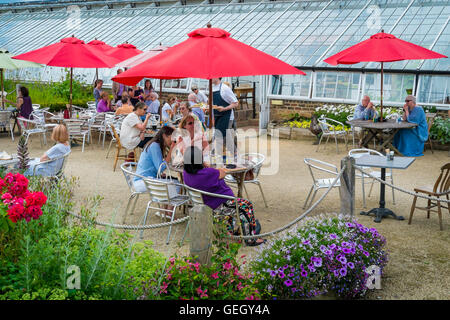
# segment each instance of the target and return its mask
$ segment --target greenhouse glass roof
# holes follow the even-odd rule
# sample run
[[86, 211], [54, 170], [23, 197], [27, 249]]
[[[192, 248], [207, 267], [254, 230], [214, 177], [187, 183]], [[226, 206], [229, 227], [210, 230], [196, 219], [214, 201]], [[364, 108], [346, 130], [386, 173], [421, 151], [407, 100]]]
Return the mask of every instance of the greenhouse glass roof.
[[[19, 11], [7, 11], [8, 7], [0, 7], [0, 46], [18, 54], [50, 44], [72, 35], [87, 41], [97, 38], [111, 45], [115, 45], [127, 41], [144, 51], [160, 44], [172, 46], [186, 39], [187, 33], [199, 27], [204, 27], [210, 20], [214, 27], [226, 29], [236, 39], [253, 46], [298, 67], [314, 68], [331, 67], [322, 61], [327, 57], [363, 40], [382, 29], [404, 40], [412, 42], [450, 56], [450, 28], [449, 23], [450, 1], [399, 0], [395, 1], [376, 1], [354, 0], [352, 1], [268, 1], [218, 4], [200, 3], [183, 5], [179, 2], [166, 2], [160, 7], [149, 1], [143, 6], [133, 8], [129, 5], [118, 8], [113, 6], [98, 7], [89, 9], [79, 1], [73, 3], [79, 5], [76, 10], [59, 7], [52, 11], [48, 11], [55, 2], [40, 5], [41, 10], [34, 5], [33, 12]], [[406, 61], [387, 64], [385, 68], [395, 70], [450, 72], [450, 63], [449, 58], [429, 61]], [[335, 68], [375, 69], [379, 67], [379, 63], [362, 63], [350, 66], [339, 66]], [[69, 8], [70, 2], [65, 1]], [[19, 7], [26, 9], [26, 5]]]

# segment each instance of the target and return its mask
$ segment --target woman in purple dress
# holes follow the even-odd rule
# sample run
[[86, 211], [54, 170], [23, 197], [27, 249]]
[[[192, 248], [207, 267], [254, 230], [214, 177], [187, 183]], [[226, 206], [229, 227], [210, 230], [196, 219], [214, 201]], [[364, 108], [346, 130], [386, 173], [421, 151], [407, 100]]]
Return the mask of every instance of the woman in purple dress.
[[[207, 167], [203, 164], [203, 160], [202, 151], [198, 148], [193, 146], [185, 150], [184, 157], [184, 167], [183, 178], [186, 185], [196, 189], [211, 193], [235, 197], [232, 189], [225, 183], [224, 178], [227, 173], [225, 169], [218, 169]], [[235, 216], [236, 204], [234, 199], [228, 199], [210, 196], [206, 195], [202, 195], [203, 200], [205, 205], [209, 206], [215, 213], [225, 218], [228, 223], [230, 232], [235, 232], [239, 229], [235, 220]], [[259, 234], [260, 225], [257, 219], [255, 219], [253, 205], [249, 200], [245, 199], [237, 198], [240, 220], [244, 236], [256, 235]], [[252, 246], [263, 244], [266, 241], [262, 239], [250, 239], [245, 241], [247, 245]]]

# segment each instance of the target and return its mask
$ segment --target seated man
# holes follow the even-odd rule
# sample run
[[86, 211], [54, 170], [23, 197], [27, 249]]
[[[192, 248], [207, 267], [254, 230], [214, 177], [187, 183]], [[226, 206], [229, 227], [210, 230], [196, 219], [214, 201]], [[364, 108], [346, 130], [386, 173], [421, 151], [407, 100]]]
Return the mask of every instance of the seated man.
[[159, 114], [159, 111], [160, 103], [158, 99], [158, 94], [154, 92], [151, 92], [147, 97], [145, 104], [146, 104], [148, 108], [147, 112], [150, 113], [155, 114]]
[[356, 106], [353, 118], [355, 120], [370, 120], [374, 119], [377, 115], [377, 113], [372, 102], [370, 101], [370, 97], [366, 95], [365, 95], [362, 100], [360, 105]]
[[197, 102], [197, 96], [193, 93], [192, 93], [188, 95], [188, 101], [191, 108], [192, 113], [194, 113], [202, 123], [203, 125], [205, 121], [205, 116], [203, 111], [200, 106]]
[[405, 104], [403, 107], [404, 113], [401, 120], [402, 121], [419, 124], [418, 126], [411, 129], [400, 129], [395, 136], [393, 145], [405, 156], [413, 156], [411, 157], [423, 156], [424, 144], [428, 138], [428, 127], [425, 113], [422, 107], [416, 105], [416, 96], [408, 95], [405, 100]]

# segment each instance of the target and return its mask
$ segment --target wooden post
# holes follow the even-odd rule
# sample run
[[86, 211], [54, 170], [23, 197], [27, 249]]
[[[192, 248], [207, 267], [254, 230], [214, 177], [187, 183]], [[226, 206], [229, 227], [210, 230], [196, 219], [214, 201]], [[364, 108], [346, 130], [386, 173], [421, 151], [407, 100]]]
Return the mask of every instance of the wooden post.
[[341, 214], [353, 219], [354, 215], [355, 199], [355, 170], [354, 165], [355, 161], [354, 158], [348, 156], [341, 160], [341, 170], [345, 165], [346, 167], [340, 179], [341, 185], [339, 189], [341, 206]]
[[212, 209], [205, 205], [196, 204], [190, 211], [190, 222], [189, 229], [191, 242], [190, 243], [190, 254], [192, 257], [197, 256], [196, 261], [202, 264], [210, 265], [211, 259], [210, 261], [212, 251], [213, 229], [213, 216]]

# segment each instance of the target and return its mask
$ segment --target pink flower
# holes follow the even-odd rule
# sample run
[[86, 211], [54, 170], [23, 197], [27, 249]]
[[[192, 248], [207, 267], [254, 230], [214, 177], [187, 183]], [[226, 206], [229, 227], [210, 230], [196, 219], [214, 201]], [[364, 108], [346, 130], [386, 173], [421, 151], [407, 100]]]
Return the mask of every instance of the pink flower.
[[6, 193], [4, 194], [3, 194], [1, 198], [5, 204], [9, 204], [12, 198], [13, 198], [11, 194], [10, 193]]
[[168, 283], [167, 285], [164, 281], [163, 284], [161, 287], [160, 293], [167, 293], [167, 290], [166, 290], [168, 286]]
[[224, 270], [228, 270], [232, 268], [232, 264], [228, 262], [226, 262], [223, 266]]
[[208, 289], [202, 290], [201, 287], [200, 287], [198, 288], [197, 289], [197, 294], [200, 295], [200, 298], [206, 297], [207, 299], [208, 295], [206, 294], [207, 290]]
[[240, 281], [237, 287], [238, 290], [240, 291], [243, 287], [241, 282]]
[[218, 272], [217, 272], [213, 274], [210, 276], [215, 279], [218, 279]]

